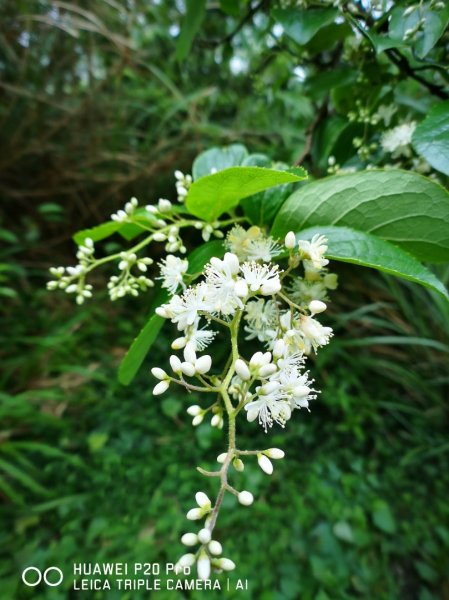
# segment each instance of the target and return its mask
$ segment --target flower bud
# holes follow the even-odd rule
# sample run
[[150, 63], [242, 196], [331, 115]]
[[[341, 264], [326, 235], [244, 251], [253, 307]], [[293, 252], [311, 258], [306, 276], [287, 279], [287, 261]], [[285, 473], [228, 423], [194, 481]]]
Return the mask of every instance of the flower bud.
[[235, 458], [233, 461], [233, 467], [237, 470], [235, 471], [242, 472], [244, 469], [244, 464], [242, 460], [238, 458]]
[[292, 249], [295, 247], [296, 243], [296, 239], [295, 235], [293, 231], [291, 231], [286, 234], [284, 243], [287, 249]]
[[234, 562], [231, 560], [227, 558], [222, 558], [217, 561], [215, 561], [216, 566], [221, 569], [225, 571], [229, 571], [234, 570], [236, 566]]
[[253, 495], [249, 491], [243, 490], [245, 491], [241, 491], [238, 495], [238, 500], [242, 505], [247, 506], [251, 505], [253, 503], [254, 499]]
[[169, 381], [165, 380], [164, 381], [160, 381], [153, 389], [153, 395], [160, 395], [162, 394], [168, 389], [169, 385]]
[[181, 537], [181, 541], [184, 545], [189, 546], [193, 546], [197, 544], [199, 539], [197, 535], [193, 533], [186, 533]]
[[194, 375], [195, 373], [195, 368], [193, 364], [189, 362], [185, 362], [181, 363], [181, 370], [183, 374], [190, 377]]
[[322, 312], [326, 310], [327, 306], [325, 303], [319, 300], [312, 300], [309, 305], [309, 309], [312, 315], [321, 313]]
[[198, 557], [197, 568], [198, 578], [204, 580], [209, 579], [211, 569], [210, 560], [206, 553], [203, 550]]
[[160, 198], [158, 202], [158, 208], [160, 212], [169, 212], [172, 208], [172, 203], [168, 200]]
[[199, 508], [193, 508], [188, 511], [188, 512], [186, 516], [188, 520], [198, 520], [202, 518], [203, 516], [203, 511]]
[[183, 353], [185, 361], [189, 362], [193, 364], [195, 363], [197, 356], [196, 358], [196, 353], [194, 347], [194, 345], [190, 342], [191, 343], [187, 343], [184, 349]]
[[178, 337], [172, 342], [171, 347], [172, 349], [177, 350], [184, 348], [186, 344], [186, 338], [184, 337]]
[[171, 368], [175, 373], [179, 374], [182, 372], [181, 363], [180, 359], [175, 355], [171, 355], [169, 360]]
[[211, 356], [209, 355], [203, 355], [195, 361], [195, 370], [196, 372], [201, 374], [205, 374], [211, 369], [212, 361]]
[[238, 297], [243, 298], [247, 296], [248, 294], [248, 287], [247, 282], [242, 279], [238, 279], [235, 284], [234, 289], [235, 292]]
[[210, 529], [206, 528], [204, 528], [199, 531], [197, 538], [203, 544], [208, 544], [211, 540], [211, 533]]
[[272, 279], [263, 284], [260, 291], [262, 295], [272, 295], [278, 293], [281, 289], [281, 283], [279, 279]]
[[276, 365], [270, 363], [261, 367], [259, 371], [259, 376], [262, 377], [267, 377], [271, 375], [276, 372], [277, 368]]
[[188, 553], [184, 555], [179, 559], [178, 564], [181, 567], [189, 567], [193, 565], [196, 561], [196, 556], [192, 553]]
[[208, 546], [209, 552], [213, 555], [217, 556], [221, 554], [222, 552], [222, 546], [218, 541], [212, 540], [210, 542]]
[[155, 313], [159, 316], [164, 318], [168, 318], [168, 315], [165, 307], [161, 306], [155, 309]]
[[268, 457], [264, 455], [259, 453], [257, 456], [258, 463], [261, 469], [267, 474], [271, 475], [273, 472], [273, 466], [271, 462]]
[[197, 414], [192, 421], [192, 425], [196, 427], [202, 423], [204, 419], [204, 415], [202, 414]]
[[247, 381], [251, 378], [251, 374], [247, 364], [240, 358], [236, 360], [235, 365], [235, 369], [237, 374], [242, 380]]
[[225, 462], [227, 455], [227, 453], [221, 453], [217, 458], [217, 462], [221, 463], [221, 464]]
[[195, 499], [198, 505], [202, 508], [210, 507], [211, 506], [211, 502], [209, 498], [204, 492], [200, 491], [195, 494]]
[[163, 369], [156, 367], [155, 367], [151, 369], [151, 373], [152, 373], [154, 377], [160, 380], [165, 380], [168, 378], [167, 374]]
[[161, 232], [158, 232], [153, 235], [153, 240], [157, 242], [162, 242], [166, 240], [166, 236], [165, 234]]
[[211, 422], [211, 426], [221, 428], [220, 426], [223, 424], [223, 420], [221, 416], [222, 415], [216, 414], [212, 417]]
[[303, 398], [309, 395], [311, 391], [309, 387], [302, 385], [297, 385], [293, 390], [293, 395], [295, 399], [298, 399]]
[[192, 416], [196, 416], [200, 414], [202, 411], [201, 407], [198, 405], [192, 405], [187, 408], [187, 413]]
[[272, 459], [280, 459], [284, 458], [285, 454], [286, 453], [282, 450], [278, 448], [271, 448], [264, 451], [265, 455]]
[[277, 339], [275, 343], [273, 349], [273, 355], [275, 358], [279, 358], [283, 356], [285, 351], [286, 346], [285, 342], [281, 339]]

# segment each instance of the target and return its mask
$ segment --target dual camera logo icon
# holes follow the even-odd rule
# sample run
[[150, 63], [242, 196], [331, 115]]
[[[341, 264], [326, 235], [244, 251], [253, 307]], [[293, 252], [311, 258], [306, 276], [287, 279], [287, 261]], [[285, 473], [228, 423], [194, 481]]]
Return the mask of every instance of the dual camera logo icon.
[[34, 587], [40, 584], [43, 579], [45, 584], [51, 587], [59, 586], [63, 580], [63, 572], [57, 567], [53, 566], [49, 567], [42, 572], [41, 570], [33, 566], [28, 566], [22, 573], [22, 582], [29, 587]]

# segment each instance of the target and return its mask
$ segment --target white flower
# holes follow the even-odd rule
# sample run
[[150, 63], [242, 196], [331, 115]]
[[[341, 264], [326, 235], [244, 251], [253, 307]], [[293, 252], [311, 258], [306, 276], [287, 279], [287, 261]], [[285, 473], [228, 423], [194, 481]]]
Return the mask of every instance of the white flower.
[[[326, 277], [333, 277], [329, 274], [322, 279], [311, 281], [298, 277], [293, 278], [292, 282], [288, 290], [289, 295], [294, 302], [304, 307], [314, 300], [319, 300], [323, 301], [327, 299], [327, 292]], [[327, 281], [331, 281], [334, 279], [332, 278], [327, 280]]]
[[163, 305], [156, 310], [158, 315], [171, 319], [172, 323], [177, 323], [178, 330], [184, 330], [188, 325], [192, 325], [197, 319], [199, 311], [206, 310], [209, 308], [205, 298], [207, 291], [207, 284], [201, 283], [195, 286], [192, 286], [186, 289], [182, 296], [174, 295], [171, 299], [169, 303]]
[[318, 234], [313, 236], [311, 241], [299, 240], [298, 245], [300, 252], [304, 258], [310, 261], [315, 269], [319, 270], [328, 264], [328, 260], [323, 257], [328, 248], [327, 243], [327, 239], [323, 236]]
[[246, 230], [241, 225], [235, 225], [228, 233], [225, 241], [225, 245], [228, 250], [238, 256], [240, 260], [244, 261], [248, 259], [250, 246], [252, 241], [257, 240], [263, 235], [259, 227], [253, 226]]
[[257, 339], [262, 342], [269, 342], [274, 336], [276, 331], [278, 314], [278, 309], [276, 303], [272, 300], [265, 301], [263, 298], [251, 301], [246, 304], [244, 318], [247, 324], [243, 327], [247, 334], [246, 339]]
[[241, 261], [250, 260], [261, 260], [265, 262], [270, 262], [272, 258], [281, 253], [281, 248], [277, 242], [270, 237], [265, 236], [261, 229], [257, 226], [253, 226], [247, 230], [239, 225], [235, 225], [228, 234], [225, 243], [226, 247], [232, 252], [237, 255]]
[[265, 262], [270, 262], [273, 257], [279, 255], [281, 252], [281, 247], [270, 237], [260, 237], [262, 238], [251, 240], [249, 245], [247, 255], [247, 259], [252, 260], [261, 260]]
[[280, 291], [281, 287], [278, 266], [276, 265], [261, 265], [255, 262], [245, 262], [240, 268], [240, 269], [249, 288], [253, 292], [258, 292], [264, 295], [272, 295]]
[[323, 346], [329, 343], [330, 338], [333, 334], [332, 328], [324, 326], [312, 317], [304, 315], [300, 315], [300, 330], [306, 342], [308, 342], [308, 346], [306, 349], [306, 353], [310, 352], [310, 346], [316, 351], [318, 347]]
[[413, 133], [416, 127], [416, 122], [411, 122], [402, 124], [384, 132], [381, 139], [382, 148], [387, 152], [391, 152], [395, 158], [401, 155], [410, 156], [411, 152], [409, 147], [411, 143]]
[[188, 261], [170, 254], [166, 256], [167, 257], [159, 263], [161, 277], [157, 278], [163, 280], [162, 287], [168, 289], [171, 294], [175, 294], [176, 290], [181, 285], [184, 289], [183, 276], [186, 272], [188, 268]]
[[206, 281], [209, 286], [208, 291], [208, 299], [210, 306], [211, 312], [220, 312], [226, 315], [233, 314], [237, 308], [243, 308], [243, 304], [241, 298], [247, 294], [247, 288], [238, 276], [240, 267], [238, 258], [235, 254], [227, 252], [222, 260], [213, 257], [206, 267]]

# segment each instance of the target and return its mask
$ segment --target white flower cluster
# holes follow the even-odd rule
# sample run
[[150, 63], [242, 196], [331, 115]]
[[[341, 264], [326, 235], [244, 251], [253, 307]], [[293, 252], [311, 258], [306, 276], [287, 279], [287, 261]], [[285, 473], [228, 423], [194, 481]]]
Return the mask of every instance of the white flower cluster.
[[153, 260], [148, 257], [139, 259], [135, 253], [129, 252], [121, 252], [118, 267], [120, 274], [119, 276], [111, 276], [107, 286], [111, 300], [114, 301], [127, 295], [138, 296], [139, 291], [144, 291], [154, 286], [154, 282], [149, 278], [142, 274], [135, 275], [132, 271], [133, 267], [144, 274], [147, 270], [148, 266], [152, 264]]
[[[241, 264], [237, 254], [228, 251], [223, 259], [212, 258], [205, 268], [204, 281], [185, 289], [182, 295], [174, 295], [169, 302], [156, 309], [157, 314], [174, 322], [182, 336], [175, 339], [171, 348], [184, 350], [184, 362], [174, 355], [170, 359], [171, 370], [185, 383], [184, 378], [197, 377], [202, 384], [214, 389], [223, 382], [207, 375], [212, 367], [211, 355], [205, 355], [198, 358], [196, 353], [205, 349], [217, 333], [207, 328], [214, 321], [227, 325], [240, 312], [246, 322], [244, 329], [248, 339], [257, 339], [265, 344], [266, 352], [256, 352], [248, 362], [240, 355], [232, 366], [234, 372], [229, 392], [239, 405], [244, 406], [249, 421], [258, 420], [265, 430], [275, 422], [283, 426], [290, 418], [294, 409], [307, 408], [316, 395], [304, 367], [304, 356], [328, 343], [333, 330], [321, 324], [315, 317], [327, 308], [322, 300], [328, 288], [336, 287], [336, 278], [325, 271], [328, 261], [323, 257], [327, 249], [324, 236], [316, 236], [310, 241], [301, 240], [297, 243], [293, 232], [286, 235], [285, 244], [290, 256], [290, 270], [302, 262], [304, 275], [301, 284], [307, 288], [306, 304], [296, 304], [288, 295], [289, 286], [285, 287], [286, 293], [282, 293], [283, 283], [278, 266], [270, 262], [266, 249], [276, 247], [276, 253], [282, 249], [269, 238], [265, 239], [260, 231], [253, 227], [247, 232], [237, 225], [228, 236], [227, 241], [245, 260], [255, 239], [264, 250], [258, 260], [246, 260]], [[175, 378], [158, 369], [160, 383], [155, 387], [154, 394], [163, 393]], [[195, 425], [200, 424], [206, 411], [195, 405], [189, 409]], [[176, 265], [177, 279], [173, 278], [172, 290], [178, 283], [181, 276]], [[217, 426], [223, 425], [220, 414], [215, 420]], [[202, 327], [203, 318], [206, 328]]]
[[188, 191], [192, 183], [192, 176], [188, 174], [186, 176], [181, 170], [176, 170], [174, 174], [175, 175], [177, 195], [179, 203], [183, 203], [188, 193]]
[[111, 220], [119, 223], [123, 223], [130, 222], [131, 218], [138, 206], [138, 201], [134, 196], [130, 201], [126, 203], [124, 209], [119, 210], [111, 215]]
[[79, 305], [83, 304], [85, 300], [92, 297], [92, 285], [86, 283], [85, 278], [86, 272], [95, 262], [94, 254], [95, 250], [92, 238], [86, 238], [83, 244], [78, 247], [77, 256], [79, 263], [74, 267], [54, 267], [50, 268], [50, 273], [56, 278], [47, 282], [47, 289], [52, 290], [60, 289], [69, 294], [76, 294], [76, 301]]
[[212, 532], [211, 528], [212, 516], [212, 506], [209, 497], [203, 492], [199, 490], [194, 497], [198, 506], [188, 511], [187, 518], [193, 521], [205, 519], [204, 527], [201, 528], [198, 533], [189, 532], [184, 534], [181, 538], [181, 542], [188, 547], [200, 546], [195, 553], [191, 552], [183, 555], [178, 561], [175, 567], [175, 572], [180, 573], [186, 567], [192, 567], [196, 562], [198, 578], [205, 580], [210, 578], [211, 569], [217, 572], [235, 570], [235, 563], [231, 560], [221, 556], [223, 550], [220, 542], [212, 539]]
[[416, 122], [411, 122], [409, 123], [404, 123], [384, 132], [381, 139], [382, 148], [386, 152], [392, 153], [393, 158], [396, 158], [402, 155], [408, 157], [412, 156], [410, 147], [413, 133], [416, 127]]

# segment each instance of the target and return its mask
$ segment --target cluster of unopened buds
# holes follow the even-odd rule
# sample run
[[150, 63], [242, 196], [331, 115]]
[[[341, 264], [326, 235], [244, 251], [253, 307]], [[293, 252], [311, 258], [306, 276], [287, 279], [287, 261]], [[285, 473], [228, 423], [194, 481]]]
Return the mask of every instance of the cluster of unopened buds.
[[[257, 421], [266, 431], [275, 423], [284, 427], [295, 409], [307, 408], [317, 393], [305, 367], [306, 356], [328, 343], [333, 329], [320, 323], [316, 316], [326, 310], [327, 291], [336, 287], [338, 278], [327, 271], [326, 240], [320, 235], [309, 240], [298, 240], [293, 232], [288, 233], [282, 243], [267, 237], [257, 226], [246, 229], [236, 224], [225, 239], [226, 252], [223, 258], [214, 257], [206, 264], [202, 280], [187, 287], [178, 271], [178, 295], [173, 275], [166, 286], [173, 294], [169, 301], [155, 310], [158, 315], [170, 320], [177, 326], [178, 334], [171, 345], [173, 350], [182, 352], [182, 357], [174, 352], [169, 358], [170, 372], [159, 367], [152, 368], [152, 373], [159, 380], [153, 391], [154, 396], [165, 393], [172, 384], [182, 386], [195, 395], [215, 395], [213, 404], [193, 404], [186, 408], [194, 426], [200, 425], [208, 413], [212, 414], [211, 425], [221, 428], [227, 418], [229, 441], [227, 451], [218, 456], [219, 470], [210, 471], [197, 467], [203, 475], [220, 479], [220, 485], [214, 504], [202, 491], [197, 494], [197, 507], [186, 513], [189, 520], [206, 520], [198, 533], [185, 533], [181, 541], [188, 546], [199, 546], [196, 552], [183, 555], [178, 562], [179, 568], [196, 564], [198, 577], [204, 579], [209, 578], [212, 570], [217, 571], [234, 569], [232, 560], [217, 557], [221, 552], [221, 544], [212, 538], [224, 494], [232, 493], [244, 507], [251, 505], [255, 499], [249, 490], [236, 490], [228, 481], [230, 465], [238, 472], [244, 469], [243, 457], [254, 456], [262, 470], [270, 476], [273, 472], [273, 460], [283, 458], [284, 452], [278, 448], [263, 450], [240, 450], [236, 444], [236, 418], [243, 409], [248, 422]], [[224, 329], [231, 348], [229, 359], [224, 367], [213, 364], [212, 354], [201, 354], [218, 334], [222, 343]], [[241, 352], [246, 340], [258, 340], [264, 347], [246, 359]], [[286, 267], [283, 271], [275, 260], [285, 260]]]
[[[181, 230], [188, 227], [200, 230], [203, 241], [209, 241], [211, 237], [222, 238], [224, 235], [222, 229], [228, 222], [218, 221], [208, 223], [179, 212], [170, 200], [162, 198], [154, 205], [140, 206], [138, 200], [133, 196], [124, 207], [111, 215], [111, 222], [116, 225], [117, 231], [131, 227], [135, 228], [135, 235], [143, 234], [145, 238], [127, 250], [117, 252], [108, 256], [96, 258], [93, 238], [87, 236], [79, 246], [76, 255], [78, 262], [76, 266], [50, 268], [50, 273], [55, 278], [47, 283], [47, 288], [51, 290], [61, 289], [70, 294], [75, 294], [77, 303], [81, 304], [87, 299], [92, 297], [93, 286], [85, 281], [88, 274], [100, 265], [113, 262], [117, 264], [118, 274], [111, 275], [107, 284], [110, 299], [114, 301], [129, 295], [134, 296], [154, 286], [154, 282], [147, 274], [148, 267], [154, 262], [149, 256], [141, 255], [144, 249], [154, 243], [163, 243], [167, 256], [160, 264], [160, 277], [163, 281], [163, 285], [172, 293], [183, 283], [183, 279], [188, 267], [188, 262], [177, 257], [176, 253], [185, 254], [187, 250], [181, 235]], [[176, 171], [175, 176], [178, 200], [183, 202], [192, 183], [192, 177]]]

